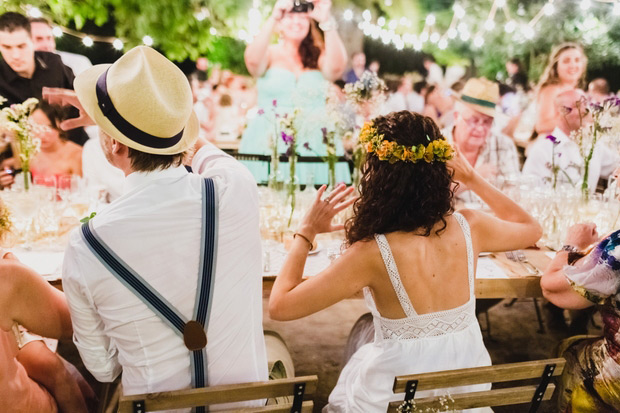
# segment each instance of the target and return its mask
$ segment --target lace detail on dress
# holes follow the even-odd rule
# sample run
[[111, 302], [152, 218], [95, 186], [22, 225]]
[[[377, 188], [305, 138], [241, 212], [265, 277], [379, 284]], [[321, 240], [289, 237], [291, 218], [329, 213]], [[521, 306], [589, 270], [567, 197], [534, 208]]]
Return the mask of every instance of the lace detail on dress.
[[381, 335], [384, 340], [407, 340], [444, 335], [467, 329], [470, 325], [477, 322], [475, 314], [475, 300], [471, 299], [466, 303], [459, 307], [445, 311], [437, 312], [400, 319], [390, 319], [379, 316], [379, 323], [381, 330]]
[[467, 252], [468, 268], [468, 280], [470, 291], [470, 296], [474, 297], [474, 280], [475, 276], [474, 267], [474, 257], [470, 226], [464, 216], [457, 212], [453, 214], [459, 224], [464, 234]]
[[[470, 298], [467, 303], [452, 309], [420, 315], [416, 313], [404, 288], [388, 242], [385, 236], [381, 234], [374, 235], [378, 245], [392, 284], [406, 317], [401, 319], [390, 319], [381, 316], [377, 310], [370, 290], [366, 288], [364, 292], [367, 304], [372, 313], [375, 326], [375, 339], [380, 338], [386, 340], [410, 340], [443, 335], [457, 332], [466, 329], [471, 325], [478, 322], [475, 313], [474, 278], [474, 259], [470, 228], [465, 218], [460, 213], [453, 213], [462, 230], [465, 238], [468, 266], [468, 281], [470, 293]], [[381, 333], [377, 334], [379, 328]]]
[[392, 285], [404, 312], [407, 317], [415, 316], [417, 314], [414, 309], [411, 303], [407, 293], [403, 285], [392, 253], [388, 242], [384, 234], [376, 234], [375, 239], [378, 245]]

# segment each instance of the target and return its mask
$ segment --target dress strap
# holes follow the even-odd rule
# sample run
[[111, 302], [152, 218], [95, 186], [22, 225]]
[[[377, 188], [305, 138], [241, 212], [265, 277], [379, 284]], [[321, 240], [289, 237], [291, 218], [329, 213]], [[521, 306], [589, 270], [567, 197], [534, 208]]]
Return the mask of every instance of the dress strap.
[[459, 224], [463, 232], [465, 239], [467, 253], [468, 271], [468, 279], [470, 290], [470, 296], [474, 296], [474, 280], [475, 276], [474, 265], [474, 257], [473, 246], [471, 236], [471, 232], [470, 227], [467, 221], [463, 215], [455, 211], [453, 215]]
[[384, 234], [375, 234], [375, 239], [378, 245], [385, 265], [391, 282], [403, 310], [407, 317], [411, 317], [417, 315], [411, 303], [408, 295], [403, 285], [389, 244]]

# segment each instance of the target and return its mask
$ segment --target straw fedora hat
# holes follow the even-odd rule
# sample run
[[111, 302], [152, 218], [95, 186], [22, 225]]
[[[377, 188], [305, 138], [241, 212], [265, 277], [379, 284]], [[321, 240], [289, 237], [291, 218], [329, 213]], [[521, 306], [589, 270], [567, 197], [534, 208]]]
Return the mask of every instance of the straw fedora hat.
[[466, 83], [463, 89], [457, 99], [472, 109], [479, 112], [492, 117], [496, 117], [496, 106], [500, 100], [499, 88], [498, 84], [485, 78], [471, 78]]
[[193, 99], [189, 83], [182, 71], [162, 55], [153, 49], [145, 46], [138, 46], [129, 51], [113, 64], [96, 65], [76, 77], [74, 83], [75, 92], [84, 109], [95, 123], [107, 134], [114, 139], [136, 150], [147, 153], [169, 155], [181, 153], [190, 148], [196, 141], [199, 131], [199, 122], [193, 110]]

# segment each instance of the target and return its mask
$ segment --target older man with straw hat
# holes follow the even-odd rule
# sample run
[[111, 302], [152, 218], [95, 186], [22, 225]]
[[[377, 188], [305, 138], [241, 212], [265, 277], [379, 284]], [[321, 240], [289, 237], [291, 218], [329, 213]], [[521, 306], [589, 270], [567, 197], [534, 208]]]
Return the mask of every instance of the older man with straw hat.
[[[492, 181], [518, 174], [520, 169], [518, 154], [515, 146], [511, 139], [497, 131], [493, 129], [496, 112], [496, 106], [500, 101], [499, 87], [496, 83], [484, 78], [473, 78], [468, 80], [457, 100], [455, 111], [455, 121], [453, 129], [444, 132], [447, 138], [453, 141], [457, 148], [482, 176]], [[467, 196], [464, 192], [461, 197]]]
[[194, 157], [194, 167], [201, 175], [188, 173], [182, 164], [185, 153], [193, 147], [200, 127], [192, 108], [192, 95], [188, 81], [177, 67], [153, 49], [141, 45], [131, 50], [112, 65], [97, 65], [79, 75], [75, 81], [75, 96], [65, 91], [48, 90], [45, 95], [51, 100], [74, 104], [81, 110], [81, 118], [62, 125], [66, 128], [93, 121], [99, 126], [102, 146], [109, 162], [125, 173], [124, 194], [73, 233], [64, 259], [63, 282], [74, 325], [74, 341], [86, 366], [99, 381], [111, 382], [122, 372], [123, 391], [127, 394], [143, 393], [267, 379], [267, 363], [262, 327], [262, 293], [260, 240], [257, 192], [252, 175], [233, 159], [207, 144]]

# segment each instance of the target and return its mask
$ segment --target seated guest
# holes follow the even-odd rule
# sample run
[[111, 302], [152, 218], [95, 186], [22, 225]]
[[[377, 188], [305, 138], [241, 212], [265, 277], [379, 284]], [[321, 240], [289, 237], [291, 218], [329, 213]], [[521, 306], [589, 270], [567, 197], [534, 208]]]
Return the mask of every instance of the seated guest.
[[442, 128], [449, 128], [453, 126], [454, 122], [454, 100], [450, 97], [451, 92], [444, 90], [441, 86], [432, 85], [428, 87], [426, 92], [424, 106], [422, 113], [423, 114], [430, 117]]
[[[15, 103], [21, 103], [27, 99], [33, 97], [41, 100], [43, 87], [73, 88], [74, 75], [71, 69], [62, 63], [61, 58], [57, 54], [43, 51], [35, 51], [31, 33], [31, 26], [28, 18], [18, 13], [8, 12], [0, 15], [0, 51], [2, 55], [0, 62], [0, 95], [7, 99], [1, 106], [9, 106]], [[71, 131], [68, 135], [69, 139], [81, 145], [86, 142], [88, 136], [82, 127]]]
[[[455, 108], [455, 120], [453, 129], [443, 131], [448, 140], [453, 142], [459, 151], [475, 169], [480, 174], [486, 179], [494, 181], [519, 174], [520, 165], [517, 151], [513, 141], [493, 128], [496, 107], [499, 103], [499, 88], [497, 84], [483, 78], [468, 80], [463, 89]], [[466, 200], [471, 196], [470, 192], [460, 193], [459, 198]]]
[[420, 113], [424, 110], [424, 98], [420, 95], [413, 91], [412, 81], [407, 76], [403, 76], [400, 80], [396, 91], [389, 96], [384, 106], [384, 113], [388, 114], [388, 113], [406, 110], [412, 111]]
[[[559, 168], [556, 179], [560, 183], [566, 183], [574, 186], [579, 185], [582, 176], [583, 160], [577, 142], [571, 139], [570, 135], [581, 128], [583, 122], [591, 121], [589, 117], [584, 118], [584, 107], [587, 103], [585, 93], [577, 88], [557, 94], [554, 104], [558, 122], [550, 137], [543, 139], [539, 139], [533, 144], [523, 167], [522, 173], [535, 176], [550, 183], [553, 179], [552, 164]], [[588, 186], [591, 192], [595, 190], [600, 177], [606, 178], [613, 173], [614, 169], [619, 166], [620, 161], [615, 151], [607, 150], [603, 143], [597, 142], [589, 165]]]
[[556, 255], [545, 271], [541, 279], [541, 286], [545, 297], [557, 306], [567, 309], [583, 309], [594, 306], [600, 312], [603, 322], [603, 337], [591, 338], [577, 337], [567, 340], [560, 348], [564, 350], [562, 355], [567, 361], [558, 390], [558, 412], [620, 412], [620, 322], [620, 260], [620, 231], [616, 231], [602, 240], [584, 258], [584, 253], [598, 238], [595, 224], [577, 224], [569, 229], [566, 239], [566, 245]]
[[588, 83], [587, 93], [589, 100], [596, 103], [601, 103], [612, 96], [610, 92], [610, 88], [609, 84], [607, 80], [603, 78], [597, 78]]
[[63, 294], [45, 281], [41, 276], [22, 264], [10, 253], [3, 253], [0, 263], [0, 412], [87, 412], [86, 399], [92, 400], [94, 396], [92, 390], [75, 368], [51, 351], [40, 339], [20, 330], [18, 324], [35, 333], [54, 338], [71, 338], [72, 329], [68, 308]]
[[74, 75], [78, 75], [92, 66], [92, 64], [86, 56], [69, 52], [56, 50], [56, 40], [53, 32], [52, 27], [47, 19], [42, 17], [37, 18], [30, 18], [31, 29], [35, 50], [56, 53], [61, 57], [63, 63], [72, 69]]
[[366, 55], [362, 52], [355, 52], [351, 58], [351, 64], [352, 68], [345, 74], [344, 79], [345, 83], [354, 83], [358, 81], [362, 76], [366, 69]]
[[[262, 325], [261, 249], [256, 185], [249, 171], [231, 157], [207, 144], [194, 157], [193, 171], [205, 175], [190, 174], [182, 165], [186, 152], [194, 147], [200, 126], [192, 109], [193, 101], [189, 83], [180, 69], [152, 48], [140, 46], [129, 51], [112, 65], [97, 65], [78, 76], [75, 83], [76, 92], [51, 90], [45, 94], [52, 102], [64, 101], [80, 108], [83, 124], [97, 122], [106, 159], [125, 174], [124, 194], [71, 234], [63, 265], [63, 283], [72, 316], [75, 343], [87, 369], [101, 382], [113, 382], [121, 373], [124, 394], [132, 394], [267, 380], [267, 364]], [[242, 404], [255, 407], [256, 401]], [[103, 114], [100, 103], [109, 110]]]
[[[460, 154], [451, 160], [453, 151], [431, 118], [403, 110], [377, 119], [364, 125], [360, 139], [367, 145], [368, 153], [362, 172], [360, 196], [354, 203], [354, 215], [345, 225], [347, 250], [323, 272], [302, 282], [305, 261], [316, 234], [342, 229], [342, 225], [332, 224], [333, 216], [351, 205], [354, 200], [347, 200], [353, 189], [340, 186], [322, 200], [325, 188], [321, 188], [314, 203], [302, 221], [280, 274], [277, 278], [270, 296], [269, 311], [272, 318], [278, 320], [298, 319], [326, 308], [363, 290], [377, 329], [374, 342], [363, 345], [346, 364], [329, 399], [328, 412], [384, 412], [389, 401], [400, 399], [392, 392], [393, 376], [491, 365], [475, 314], [474, 271], [478, 254], [482, 251], [502, 251], [523, 248], [536, 242], [541, 235], [541, 227], [528, 213], [484, 180]], [[469, 209], [454, 212], [454, 180], [464, 183], [487, 203], [496, 217]], [[443, 389], [452, 395], [464, 391], [489, 389], [490, 385], [483, 384], [466, 388]]]
[[35, 135], [40, 141], [40, 150], [35, 156], [31, 162], [31, 172], [34, 180], [37, 177], [48, 177], [52, 176], [57, 178], [61, 176], [82, 175], [82, 147], [66, 139], [66, 132], [59, 127], [65, 116], [63, 108], [56, 105], [51, 105], [43, 101], [41, 101], [30, 117], [34, 127]]

